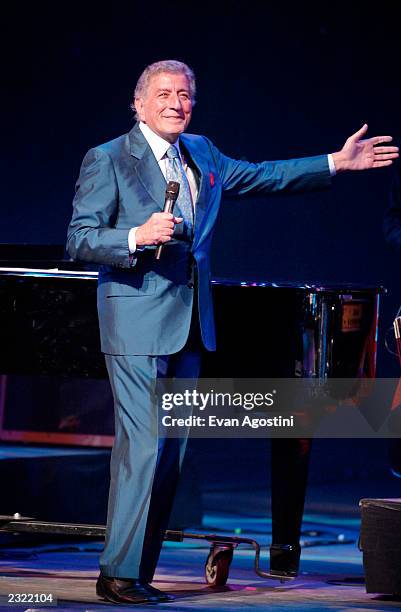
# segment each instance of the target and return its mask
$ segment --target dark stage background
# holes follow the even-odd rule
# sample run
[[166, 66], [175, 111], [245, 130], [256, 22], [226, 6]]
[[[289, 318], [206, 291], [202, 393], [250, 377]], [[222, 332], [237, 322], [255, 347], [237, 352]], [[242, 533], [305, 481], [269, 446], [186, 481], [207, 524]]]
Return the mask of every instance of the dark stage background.
[[[339, 150], [346, 137], [368, 122], [370, 135], [390, 133], [400, 145], [401, 129], [400, 41], [401, 25], [395, 3], [385, 1], [370, 7], [365, 3], [214, 2], [216, 3], [169, 2], [93, 3], [41, 3], [3, 8], [2, 57], [3, 110], [1, 155], [3, 168], [0, 243], [63, 243], [71, 211], [71, 199], [81, 160], [88, 148], [128, 131], [134, 123], [129, 106], [136, 81], [145, 64], [164, 58], [182, 59], [194, 68], [198, 82], [198, 96], [190, 131], [207, 134], [225, 154], [254, 161], [295, 157]], [[381, 305], [378, 375], [398, 377], [399, 367], [383, 348], [384, 332], [391, 324], [401, 298], [399, 282], [399, 257], [385, 245], [381, 227], [393, 169], [336, 177], [330, 191], [303, 196], [224, 201], [214, 241], [213, 268], [215, 276], [277, 280], [347, 282], [384, 285], [389, 290]]]
[[[337, 150], [348, 136], [367, 121], [371, 134], [391, 133], [399, 142], [401, 131], [400, 22], [395, 3], [382, 2], [369, 9], [366, 3], [218, 2], [214, 3], [160, 2], [121, 3], [39, 4], [3, 9], [3, 115], [1, 156], [3, 170], [0, 242], [63, 243], [69, 218], [73, 188], [85, 150], [129, 130], [133, 123], [129, 103], [138, 75], [147, 63], [168, 57], [184, 60], [192, 66], [198, 77], [198, 101], [190, 130], [207, 135], [227, 154], [255, 161], [293, 157]], [[330, 191], [310, 195], [224, 203], [214, 243], [214, 273], [219, 276], [279, 279], [345, 281], [385, 285], [390, 293], [382, 302], [381, 331], [390, 324], [401, 297], [398, 285], [399, 258], [384, 243], [381, 227], [392, 171], [386, 170], [336, 178]], [[398, 366], [380, 350], [379, 374], [398, 374]]]

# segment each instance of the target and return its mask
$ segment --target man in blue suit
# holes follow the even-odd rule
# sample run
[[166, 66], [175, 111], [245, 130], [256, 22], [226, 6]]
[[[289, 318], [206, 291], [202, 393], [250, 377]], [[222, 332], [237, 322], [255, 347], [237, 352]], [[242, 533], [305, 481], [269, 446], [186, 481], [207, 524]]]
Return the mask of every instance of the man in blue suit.
[[[206, 137], [184, 133], [190, 122], [195, 95], [195, 79], [190, 67], [178, 61], [163, 61], [148, 66], [137, 83], [134, 102], [138, 122], [128, 134], [90, 150], [84, 158], [77, 186], [72, 219], [68, 231], [68, 251], [73, 258], [99, 264], [98, 310], [102, 345], [115, 401], [115, 443], [113, 447], [106, 544], [100, 563], [101, 572], [97, 585], [98, 596], [117, 603], [136, 603], [168, 601], [171, 597], [151, 586], [170, 512], [186, 440], [159, 438], [157, 402], [155, 388], [157, 376], [197, 377], [199, 371], [201, 345], [211, 351], [216, 348], [210, 282], [210, 247], [222, 193], [267, 195], [279, 191], [292, 193], [329, 187], [332, 175], [342, 171], [387, 166], [398, 153], [396, 148], [379, 144], [390, 141], [390, 136], [361, 140], [367, 125], [347, 140], [342, 150], [332, 155], [257, 164], [234, 160], [222, 154]], [[167, 180], [177, 180], [180, 184], [180, 195], [173, 214], [162, 212]], [[155, 259], [155, 247], [164, 244], [160, 261]]]

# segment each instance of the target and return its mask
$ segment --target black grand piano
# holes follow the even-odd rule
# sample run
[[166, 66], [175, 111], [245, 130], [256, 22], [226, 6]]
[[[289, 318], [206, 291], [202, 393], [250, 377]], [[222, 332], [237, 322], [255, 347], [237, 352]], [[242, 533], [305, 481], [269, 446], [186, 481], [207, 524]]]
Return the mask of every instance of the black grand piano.
[[[214, 279], [212, 283], [214, 292], [218, 350], [205, 359], [202, 376], [234, 378], [323, 378], [374, 377], [376, 365], [376, 342], [380, 288], [343, 285], [274, 282], [270, 279], [261, 281]], [[33, 260], [19, 256], [18, 260], [9, 258], [0, 262], [0, 372], [2, 376], [3, 404], [6, 393], [7, 375], [28, 375], [32, 377], [55, 377], [84, 384], [88, 399], [91, 395], [91, 385], [105, 385], [90, 410], [109, 410], [109, 419], [87, 419], [87, 430], [74, 431], [74, 421], [64, 414], [62, 423], [56, 422], [47, 442], [111, 445], [113, 437], [111, 401], [104, 362], [100, 349], [96, 309], [97, 271], [80, 268], [69, 261]], [[273, 439], [271, 464], [273, 536], [271, 550], [271, 571], [279, 575], [291, 576], [297, 573], [300, 553], [299, 542], [311, 444], [311, 439]], [[1, 435], [6, 440], [20, 439], [19, 413], [10, 414], [4, 413]], [[105, 423], [103, 431], [92, 431], [94, 421]], [[39, 441], [32, 433], [22, 439]]]

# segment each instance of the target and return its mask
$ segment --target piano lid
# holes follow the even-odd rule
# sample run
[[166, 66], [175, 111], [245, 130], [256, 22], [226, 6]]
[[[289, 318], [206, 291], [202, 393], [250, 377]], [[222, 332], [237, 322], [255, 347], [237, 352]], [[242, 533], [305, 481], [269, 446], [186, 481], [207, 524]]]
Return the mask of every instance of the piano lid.
[[34, 269], [36, 268], [0, 267], [0, 275], [5, 276], [41, 277], [45, 277], [57, 279], [58, 278], [73, 278], [92, 279], [97, 280], [98, 276], [98, 272], [83, 270], [73, 270], [54, 268], [45, 269], [43, 268]]
[[[311, 282], [271, 280], [232, 279], [222, 278], [212, 278], [211, 284], [217, 287], [221, 286], [230, 287], [260, 287], [305, 290], [312, 293], [323, 292], [338, 292], [342, 293], [360, 291], [374, 293], [385, 293], [388, 291], [382, 286], [357, 284], [344, 282], [340, 283], [312, 281]], [[79, 269], [68, 269], [69, 267], [74, 268], [75, 266], [74, 262], [63, 261], [58, 267], [50, 268], [10, 267], [0, 267], [0, 276], [50, 277], [55, 279], [60, 278], [76, 278], [97, 280], [98, 276], [98, 272]]]
[[266, 280], [251, 280], [247, 279], [242, 280], [222, 278], [212, 278], [211, 282], [213, 286], [251, 287], [262, 287], [273, 288], [294, 289], [307, 290], [311, 292], [337, 292], [342, 293], [358, 291], [380, 293], [386, 293], [387, 289], [380, 285], [368, 285], [344, 282], [298, 281]]

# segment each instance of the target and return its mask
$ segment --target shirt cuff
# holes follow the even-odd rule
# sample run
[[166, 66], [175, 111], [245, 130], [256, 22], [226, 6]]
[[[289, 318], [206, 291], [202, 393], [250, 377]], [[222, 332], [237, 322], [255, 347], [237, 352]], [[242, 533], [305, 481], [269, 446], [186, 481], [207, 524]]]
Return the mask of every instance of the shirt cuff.
[[138, 226], [130, 229], [128, 236], [128, 246], [130, 254], [134, 254], [137, 249], [136, 240], [136, 232], [138, 228]]
[[328, 154], [328, 162], [330, 174], [330, 176], [335, 176], [336, 174], [336, 170], [332, 154]]

